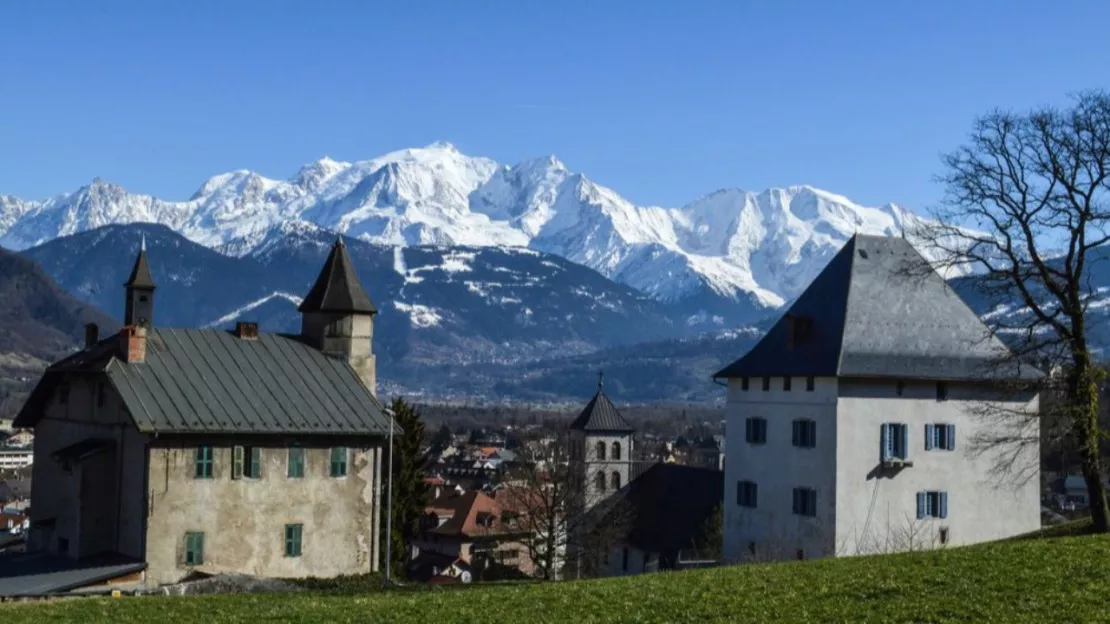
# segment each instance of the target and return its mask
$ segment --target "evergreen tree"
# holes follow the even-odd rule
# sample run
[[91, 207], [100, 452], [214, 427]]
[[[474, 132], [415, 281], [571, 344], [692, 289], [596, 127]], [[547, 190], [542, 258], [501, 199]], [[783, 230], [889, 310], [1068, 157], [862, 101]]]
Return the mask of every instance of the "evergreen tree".
[[396, 396], [390, 404], [400, 434], [395, 433], [393, 440], [392, 504], [392, 538], [391, 549], [392, 569], [395, 574], [403, 574], [406, 561], [405, 545], [411, 543], [417, 534], [427, 501], [428, 486], [424, 481], [423, 470], [427, 462], [427, 454], [422, 451], [425, 434], [425, 428], [416, 409], [402, 398]]
[[451, 445], [452, 439], [452, 432], [447, 424], [443, 424], [432, 438], [430, 444], [433, 452], [437, 453], [441, 452]]

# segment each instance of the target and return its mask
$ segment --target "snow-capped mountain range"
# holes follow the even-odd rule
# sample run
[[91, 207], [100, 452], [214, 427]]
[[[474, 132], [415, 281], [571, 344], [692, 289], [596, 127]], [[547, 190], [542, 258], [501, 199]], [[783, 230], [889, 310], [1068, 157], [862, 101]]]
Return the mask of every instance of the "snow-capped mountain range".
[[566, 258], [669, 304], [680, 304], [693, 318], [716, 319], [719, 324], [758, 317], [794, 298], [853, 233], [897, 235], [918, 218], [900, 206], [861, 207], [845, 197], [806, 186], [771, 189], [759, 193], [735, 189], [718, 190], [680, 207], [638, 206], [550, 156], [505, 166], [486, 158], [467, 156], [448, 143], [437, 144], [399, 151], [352, 164], [327, 158], [308, 164], [288, 180], [274, 180], [244, 169], [211, 177], [188, 201], [170, 201], [135, 193], [99, 179], [80, 189], [42, 201], [25, 201], [0, 194], [0, 245], [20, 251], [59, 237], [111, 224], [142, 222], [163, 224], [195, 242], [231, 256], [265, 257], [264, 250], [304, 222], [374, 243], [397, 246], [525, 247]]

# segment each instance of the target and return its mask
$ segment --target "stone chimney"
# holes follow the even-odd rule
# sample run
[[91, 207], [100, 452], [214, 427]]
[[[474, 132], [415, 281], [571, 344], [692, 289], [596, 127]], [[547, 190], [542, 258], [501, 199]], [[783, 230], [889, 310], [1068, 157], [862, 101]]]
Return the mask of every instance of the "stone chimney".
[[256, 340], [258, 337], [258, 325], [254, 322], [248, 322], [240, 321], [236, 323], [234, 334], [237, 338], [248, 340]]
[[89, 323], [85, 325], [85, 348], [89, 348], [95, 345], [99, 342], [99, 329], [97, 323]]
[[124, 361], [130, 363], [141, 363], [145, 362], [146, 351], [147, 347], [147, 329], [142, 326], [130, 325], [124, 327], [120, 332], [120, 346], [121, 356]]

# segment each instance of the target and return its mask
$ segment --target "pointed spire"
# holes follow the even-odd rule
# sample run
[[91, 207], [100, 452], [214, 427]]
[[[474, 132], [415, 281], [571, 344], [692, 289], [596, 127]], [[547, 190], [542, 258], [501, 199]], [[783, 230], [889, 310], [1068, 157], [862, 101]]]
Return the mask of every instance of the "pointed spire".
[[598, 387], [598, 392], [601, 392], [603, 389], [604, 378], [604, 374], [603, 370], [599, 370]]
[[124, 284], [127, 288], [154, 289], [156, 285], [152, 278], [148, 263], [146, 252], [145, 233], [141, 240], [141, 246], [128, 281]]
[[377, 310], [359, 280], [341, 237], [337, 233], [337, 238], [314, 285], [298, 308], [300, 312], [321, 312], [375, 314]]
[[622, 415], [603, 391], [603, 371], [599, 371], [598, 386], [597, 392], [588, 404], [573, 422], [569, 428], [591, 432], [605, 432], [622, 433], [631, 432], [635, 430]]

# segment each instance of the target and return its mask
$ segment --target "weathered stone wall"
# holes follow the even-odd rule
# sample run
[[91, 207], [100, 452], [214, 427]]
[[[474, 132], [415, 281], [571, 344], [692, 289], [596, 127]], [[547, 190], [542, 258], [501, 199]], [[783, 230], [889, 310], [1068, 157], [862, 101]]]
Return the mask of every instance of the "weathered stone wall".
[[[377, 447], [350, 449], [347, 477], [329, 477], [330, 447], [305, 447], [305, 473], [303, 479], [287, 477], [288, 447], [275, 444], [261, 449], [261, 477], [232, 479], [233, 450], [230, 442], [214, 447], [213, 479], [195, 479], [195, 447], [155, 442], [150, 451], [149, 483], [150, 497], [147, 537], [148, 581], [158, 584], [178, 581], [192, 569], [184, 564], [186, 532], [204, 532], [204, 562], [197, 570], [217, 573], [230, 572], [269, 577], [322, 577], [370, 572], [378, 569], [377, 520], [381, 518], [377, 473], [381, 455]], [[285, 528], [286, 524], [303, 524], [302, 556], [285, 556]]]

